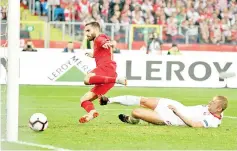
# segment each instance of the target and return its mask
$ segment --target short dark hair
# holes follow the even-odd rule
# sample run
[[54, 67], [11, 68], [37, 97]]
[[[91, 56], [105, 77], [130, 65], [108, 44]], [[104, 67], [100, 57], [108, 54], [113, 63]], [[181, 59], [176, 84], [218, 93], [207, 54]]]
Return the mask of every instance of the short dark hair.
[[92, 27], [96, 27], [100, 29], [100, 24], [98, 22], [92, 21], [94, 22], [90, 22], [85, 25], [86, 26], [91, 25]]

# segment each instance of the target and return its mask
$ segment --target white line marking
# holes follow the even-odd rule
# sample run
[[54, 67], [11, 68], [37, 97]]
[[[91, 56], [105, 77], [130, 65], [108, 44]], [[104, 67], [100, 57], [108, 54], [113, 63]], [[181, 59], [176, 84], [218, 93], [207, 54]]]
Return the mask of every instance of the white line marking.
[[237, 117], [235, 116], [224, 116], [224, 118], [237, 119]]
[[78, 95], [79, 96], [72, 96], [74, 95], [68, 96], [59, 96], [61, 95], [55, 96], [34, 96], [24, 95], [20, 95], [20, 97], [28, 97], [41, 98], [78, 98], [82, 97]]
[[[83, 96], [82, 94], [82, 96], [78, 95], [20, 95], [20, 97], [24, 97], [39, 98], [79, 98]], [[193, 97], [187, 97], [183, 98], [183, 100], [189, 99], [193, 99]], [[204, 98], [206, 98], [205, 96]]]
[[[20, 141], [13, 141], [15, 142], [8, 142], [10, 143], [20, 144], [21, 145], [32, 146], [41, 148], [54, 150], [59, 151], [70, 151], [72, 150], [61, 148], [56, 147], [49, 145], [45, 145], [28, 142]], [[3, 139], [2, 138], [1, 142], [7, 142], [9, 141], [7, 141]]]
[[[43, 108], [43, 110], [72, 110], [73, 108], [58, 107], [52, 107], [48, 108]], [[104, 110], [105, 111], [129, 111], [130, 110], [131, 111], [133, 109], [118, 109], [109, 108], [105, 109], [98, 109], [98, 111]], [[224, 116], [224, 118], [235, 119], [237, 119], [237, 116]], [[40, 108], [26, 108], [24, 109], [31, 110], [36, 110]], [[3, 113], [2, 115], [4, 115]]]

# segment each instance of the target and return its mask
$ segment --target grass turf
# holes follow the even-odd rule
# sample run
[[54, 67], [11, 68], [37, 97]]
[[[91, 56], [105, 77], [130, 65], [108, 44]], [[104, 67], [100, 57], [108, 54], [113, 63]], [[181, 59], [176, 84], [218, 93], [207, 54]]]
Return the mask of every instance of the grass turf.
[[[178, 127], [158, 126], [142, 122], [138, 125], [128, 125], [123, 123], [118, 120], [117, 115], [121, 113], [129, 114], [134, 107], [130, 107], [113, 104], [106, 106], [99, 106], [97, 100], [94, 103], [101, 116], [88, 123], [84, 124], [78, 124], [78, 119], [86, 113], [80, 106], [79, 98], [90, 89], [89, 87], [63, 86], [21, 86], [20, 89], [19, 140], [23, 141], [51, 145], [57, 147], [78, 150], [126, 150], [142, 150], [175, 149], [182, 150], [186, 149], [213, 150], [237, 150], [237, 119], [224, 118], [222, 125], [218, 128], [205, 129], [201, 128], [197, 129], [186, 127]], [[206, 104], [214, 95], [226, 95], [229, 99], [229, 106], [225, 113], [226, 116], [233, 116], [237, 117], [237, 89], [211, 89], [189, 88], [130, 88], [118, 87], [111, 90], [107, 96], [128, 95], [132, 95], [158, 97], [165, 97], [178, 100], [186, 105]], [[48, 117], [49, 125], [47, 130], [39, 133], [33, 131], [27, 126], [29, 117], [36, 112], [44, 113]], [[2, 143], [2, 149], [38, 149], [40, 148], [21, 145], [5, 143]], [[4, 112], [5, 104], [3, 101], [2, 106], [2, 113]], [[5, 130], [4, 125], [2, 125], [2, 130], [3, 138]], [[2, 123], [5, 124], [4, 117], [2, 117]]]

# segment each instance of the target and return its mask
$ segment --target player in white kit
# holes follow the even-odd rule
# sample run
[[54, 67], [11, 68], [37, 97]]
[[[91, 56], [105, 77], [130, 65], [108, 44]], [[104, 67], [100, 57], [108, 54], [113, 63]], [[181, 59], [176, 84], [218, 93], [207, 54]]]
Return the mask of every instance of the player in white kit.
[[100, 105], [106, 105], [112, 103], [118, 103], [124, 105], [138, 105], [144, 108], [138, 108], [133, 110], [130, 116], [122, 114], [119, 115], [119, 119], [123, 122], [133, 124], [138, 124], [140, 120], [159, 125], [187, 126], [194, 127], [206, 127], [204, 128], [213, 127], [218, 127], [221, 123], [223, 115], [223, 111], [227, 108], [228, 102], [227, 98], [223, 96], [216, 96], [206, 105], [189, 106], [185, 106], [177, 101], [165, 98], [149, 98], [133, 96], [121, 96], [110, 98], [103, 96], [100, 99]]

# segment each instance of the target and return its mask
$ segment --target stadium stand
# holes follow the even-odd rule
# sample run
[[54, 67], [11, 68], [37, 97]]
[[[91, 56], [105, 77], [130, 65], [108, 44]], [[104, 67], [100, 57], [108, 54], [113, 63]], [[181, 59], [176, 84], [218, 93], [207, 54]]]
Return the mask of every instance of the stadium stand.
[[[94, 20], [100, 22], [102, 26], [107, 23], [111, 23], [115, 26], [114, 31], [111, 31], [110, 27], [106, 26], [106, 32], [109, 36], [113, 32], [116, 32], [114, 39], [118, 41], [118, 46], [123, 49], [128, 49], [125, 39], [125, 31], [121, 25], [122, 24], [153, 25], [158, 25], [162, 26], [162, 40], [166, 43], [174, 43], [183, 44], [187, 43], [187, 36], [189, 44], [211, 44], [232, 45], [231, 50], [236, 49], [235, 45], [237, 44], [237, 0], [53, 0], [55, 5], [49, 6], [47, 0], [33, 0], [35, 5], [33, 8], [36, 16], [49, 16], [50, 21], [58, 21], [63, 23], [76, 22], [82, 23], [88, 21]], [[82, 41], [83, 38], [72, 38], [69, 33], [65, 34], [67, 38], [63, 40], [57, 37], [62, 37], [62, 28], [56, 28], [55, 26], [51, 26], [50, 35], [50, 46], [54, 46], [56, 42], [58, 45], [60, 40], [65, 45], [69, 40]], [[132, 44], [132, 48], [135, 49], [141, 48], [146, 42], [143, 34], [140, 28], [134, 30], [134, 40]], [[82, 36], [83, 24], [73, 26], [75, 27], [76, 35]], [[24, 10], [29, 9], [28, 4], [28, 0], [21, 0], [21, 4]], [[38, 27], [39, 30], [44, 31], [42, 27]], [[4, 19], [4, 13], [2, 13], [2, 19]], [[80, 42], [75, 45], [79, 46]]]

